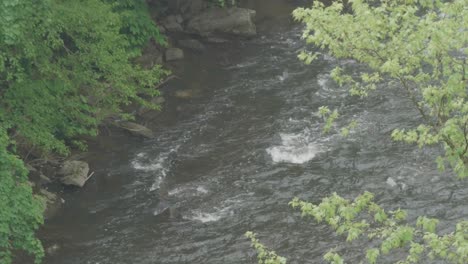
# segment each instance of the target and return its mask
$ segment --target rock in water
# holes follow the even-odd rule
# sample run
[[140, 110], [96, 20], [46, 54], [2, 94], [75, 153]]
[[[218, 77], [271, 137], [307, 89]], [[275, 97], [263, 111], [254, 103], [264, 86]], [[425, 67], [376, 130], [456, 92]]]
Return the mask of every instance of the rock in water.
[[161, 200], [158, 204], [153, 213], [156, 216], [164, 214], [166, 211], [170, 210], [171, 206], [170, 202], [163, 200]]
[[139, 136], [147, 138], [153, 138], [154, 136], [153, 131], [146, 127], [133, 122], [125, 121], [120, 121], [122, 122], [118, 122], [117, 125], [118, 126], [128, 131], [132, 134], [136, 136]]
[[256, 27], [254, 23], [254, 19], [257, 11], [241, 8], [212, 8], [190, 19], [187, 26], [188, 31], [199, 34], [203, 36], [209, 36], [215, 33], [221, 33], [249, 37], [256, 35]]
[[66, 185], [71, 185], [81, 187], [83, 187], [86, 182], [89, 178], [88, 179], [89, 166], [86, 162], [80, 161], [66, 161], [63, 165], [61, 169], [59, 170], [59, 174], [62, 175], [61, 182]]
[[178, 41], [178, 45], [183, 48], [186, 48], [195, 51], [201, 52], [205, 51], [205, 46], [199, 41], [195, 39], [183, 39], [185, 40], [180, 40]]
[[183, 50], [182, 50], [178, 48], [169, 48], [168, 50], [167, 48], [165, 55], [166, 61], [170, 61], [179, 60], [184, 58], [184, 54]]
[[162, 23], [162, 24], [167, 31], [172, 32], [180, 32], [184, 30], [180, 24], [183, 20], [179, 19], [179, 16], [170, 15], [172, 16], [168, 16]]

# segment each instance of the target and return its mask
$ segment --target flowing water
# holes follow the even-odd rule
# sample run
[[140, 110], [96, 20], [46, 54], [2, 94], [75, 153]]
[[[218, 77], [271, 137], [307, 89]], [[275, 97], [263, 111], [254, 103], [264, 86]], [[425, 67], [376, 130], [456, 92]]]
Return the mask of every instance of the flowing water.
[[[296, 196], [314, 202], [334, 192], [351, 199], [367, 190], [375, 193], [377, 201], [387, 209], [403, 208], [409, 210], [411, 220], [420, 213], [441, 219], [441, 231], [449, 231], [456, 221], [467, 218], [468, 187], [466, 181], [459, 181], [450, 173], [439, 174], [433, 161], [440, 149], [424, 149], [392, 142], [389, 135], [394, 128], [415, 126], [419, 120], [417, 113], [391, 84], [365, 99], [351, 97], [331, 80], [329, 72], [339, 64], [353, 73], [363, 68], [350, 60], [339, 61], [325, 55], [309, 66], [304, 66], [295, 56], [305, 46], [300, 38], [302, 26], [290, 23], [289, 17], [265, 18], [260, 23], [260, 34], [256, 39], [241, 41], [184, 63], [181, 79], [169, 84], [168, 93], [187, 88], [197, 91], [192, 99], [169, 99], [165, 114], [153, 120], [157, 136], [154, 140], [141, 141], [122, 137], [117, 151], [109, 151], [95, 160], [96, 175], [85, 187], [65, 196], [66, 203], [62, 214], [48, 222], [46, 231], [56, 237], [45, 243], [59, 243], [61, 248], [44, 262], [53, 264], [196, 263], [214, 264], [223, 263], [255, 263], [255, 255], [243, 233], [249, 230], [256, 232], [261, 241], [289, 259], [289, 263], [320, 263], [324, 253], [329, 249], [343, 244], [344, 238], [336, 235], [326, 226], [301, 217], [287, 203]], [[337, 126], [345, 126], [354, 119], [359, 126], [345, 139], [335, 132], [325, 135], [321, 133], [323, 122], [315, 113], [320, 105], [328, 105], [342, 112]], [[353, 243], [346, 251], [351, 263], [358, 263], [363, 257], [357, 253], [362, 245]], [[159, 214], [162, 203], [171, 204], [177, 211], [173, 218], [167, 213]], [[161, 189], [167, 189], [168, 197], [163, 197]]]

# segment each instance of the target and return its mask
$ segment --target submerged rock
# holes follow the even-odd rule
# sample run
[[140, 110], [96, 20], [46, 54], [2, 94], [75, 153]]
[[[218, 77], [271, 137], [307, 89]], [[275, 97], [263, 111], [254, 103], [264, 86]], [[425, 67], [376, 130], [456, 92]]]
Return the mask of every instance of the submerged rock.
[[61, 168], [58, 173], [62, 176], [60, 180], [63, 184], [67, 185], [71, 185], [81, 187], [83, 187], [89, 178], [88, 174], [89, 172], [89, 167], [88, 163], [82, 161], [78, 161], [66, 161]]
[[199, 41], [195, 39], [184, 39], [178, 41], [178, 45], [183, 48], [186, 48], [195, 51], [201, 52], [205, 51], [205, 46]]
[[165, 55], [166, 61], [170, 61], [179, 60], [184, 58], [184, 53], [182, 49], [176, 48], [169, 48], [168, 50], [167, 48]]
[[144, 126], [133, 122], [126, 121], [122, 121], [117, 123], [117, 126], [121, 127], [121, 128], [126, 130], [132, 134], [136, 136], [139, 136], [147, 138], [154, 138], [154, 134], [153, 131], [148, 128]]
[[183, 31], [183, 29], [181, 25], [182, 20], [183, 19], [179, 16], [172, 15], [167, 17], [163, 20], [162, 25], [167, 31], [172, 32], [179, 32]]
[[195, 91], [190, 89], [185, 89], [187, 90], [180, 90], [175, 92], [174, 96], [178, 98], [185, 99], [189, 99], [193, 97], [194, 97]]
[[241, 8], [213, 8], [205, 11], [190, 19], [187, 26], [187, 30], [204, 36], [208, 36], [217, 33], [221, 33], [249, 37], [257, 35], [255, 23], [253, 22], [257, 11]]

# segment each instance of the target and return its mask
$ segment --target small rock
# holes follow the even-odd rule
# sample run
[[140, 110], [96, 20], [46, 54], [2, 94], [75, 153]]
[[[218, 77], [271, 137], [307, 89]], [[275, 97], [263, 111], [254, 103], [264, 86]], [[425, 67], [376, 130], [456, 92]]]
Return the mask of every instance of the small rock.
[[83, 187], [86, 182], [89, 178], [88, 179], [89, 166], [86, 162], [80, 161], [75, 161], [77, 160], [73, 161], [66, 161], [61, 168], [58, 173], [62, 175], [61, 182], [66, 185], [71, 185], [81, 187]]
[[205, 46], [199, 41], [195, 39], [185, 39], [183, 40], [179, 40], [178, 43], [179, 46], [185, 48], [195, 51], [201, 52], [205, 51]]
[[52, 180], [48, 177], [41, 173], [39, 176], [40, 182], [40, 184], [47, 184], [52, 182]]
[[[171, 15], [167, 17], [162, 21], [162, 24], [167, 31], [172, 32], [179, 32], [183, 31], [183, 29], [179, 22], [181, 18], [178, 18], [178, 16]], [[183, 22], [183, 19], [182, 20]]]
[[182, 50], [178, 48], [171, 48], [167, 49], [165, 54], [166, 58], [166, 61], [170, 61], [179, 60], [184, 58], [184, 54], [183, 50]]
[[180, 24], [182, 24], [184, 21], [183, 17], [180, 15], [176, 15], [175, 18], [176, 22]]
[[182, 90], [176, 91], [174, 95], [175, 95], [175, 97], [184, 99], [188, 99], [193, 97], [194, 95], [194, 94], [193, 90], [186, 89], [188, 90]]
[[160, 105], [164, 104], [166, 101], [164, 97], [160, 96], [156, 97], [151, 100], [151, 103], [155, 104]]
[[154, 138], [154, 134], [153, 131], [146, 127], [136, 123], [127, 121], [122, 121], [117, 124], [117, 125], [122, 128], [128, 131], [132, 134], [136, 136], [139, 136], [147, 138]]
[[218, 44], [227, 43], [228, 41], [227, 39], [216, 37], [209, 37], [205, 39], [207, 40], [206, 41], [210, 43]]

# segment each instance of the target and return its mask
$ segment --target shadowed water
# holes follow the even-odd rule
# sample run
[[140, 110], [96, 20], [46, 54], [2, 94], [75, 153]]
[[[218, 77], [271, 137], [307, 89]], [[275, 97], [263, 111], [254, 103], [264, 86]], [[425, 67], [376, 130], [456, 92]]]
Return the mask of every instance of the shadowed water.
[[[329, 249], [342, 244], [345, 238], [334, 235], [327, 226], [302, 218], [286, 204], [295, 196], [315, 202], [334, 192], [351, 199], [367, 190], [375, 193], [377, 201], [387, 209], [403, 208], [409, 210], [411, 220], [420, 213], [441, 219], [441, 230], [450, 231], [455, 222], [468, 216], [466, 205], [468, 194], [466, 181], [459, 181], [450, 173], [439, 174], [433, 161], [440, 149], [424, 149], [392, 142], [389, 135], [394, 128], [415, 126], [419, 121], [417, 113], [394, 88], [387, 86], [363, 100], [350, 96], [330, 79], [329, 71], [339, 64], [348, 66], [350, 71], [359, 71], [360, 66], [351, 61], [340, 61], [324, 56], [310, 66], [304, 66], [295, 56], [303, 47], [300, 25], [290, 25], [289, 18], [270, 21], [266, 17], [265, 28], [257, 38], [240, 42], [229, 47], [230, 55], [225, 55], [225, 48], [183, 65], [185, 75], [168, 89], [197, 88], [200, 96], [187, 100], [169, 99], [166, 116], [154, 119], [157, 139], [144, 141], [123, 138], [119, 153], [111, 153], [95, 163], [96, 175], [85, 188], [67, 196], [63, 214], [46, 225], [56, 238], [45, 243], [59, 243], [62, 248], [54, 255], [47, 258], [45, 263], [89, 264], [206, 263], [255, 263], [255, 255], [243, 234], [249, 230], [256, 232], [263, 242], [293, 263], [320, 263], [323, 255]], [[344, 126], [355, 119], [359, 127], [345, 139], [335, 132], [325, 135], [321, 133], [322, 121], [315, 113], [322, 104], [338, 109], [342, 115], [337, 126]], [[171, 203], [177, 210], [177, 216], [154, 215], [161, 202]], [[354, 243], [347, 252], [351, 263], [358, 263], [363, 257], [355, 252], [363, 246]], [[169, 189], [167, 198], [161, 199], [160, 190], [162, 182]], [[217, 63], [217, 56], [227, 56], [229, 63]], [[276, 23], [275, 32], [270, 26]]]

